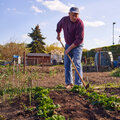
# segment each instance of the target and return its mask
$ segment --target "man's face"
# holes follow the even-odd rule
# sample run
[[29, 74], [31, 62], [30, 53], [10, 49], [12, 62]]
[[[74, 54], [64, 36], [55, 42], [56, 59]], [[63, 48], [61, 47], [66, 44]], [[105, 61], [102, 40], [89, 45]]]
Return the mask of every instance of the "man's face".
[[71, 21], [73, 22], [77, 22], [76, 21], [79, 16], [79, 14], [77, 13], [69, 12], [69, 16]]

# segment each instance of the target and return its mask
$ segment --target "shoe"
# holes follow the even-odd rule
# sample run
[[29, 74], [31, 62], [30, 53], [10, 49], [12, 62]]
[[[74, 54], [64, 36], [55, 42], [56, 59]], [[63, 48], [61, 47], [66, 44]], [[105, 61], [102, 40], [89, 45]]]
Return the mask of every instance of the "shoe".
[[71, 83], [68, 85], [66, 85], [66, 89], [73, 89], [71, 88], [75, 85]]
[[72, 83], [68, 84], [72, 87], [75, 85]]

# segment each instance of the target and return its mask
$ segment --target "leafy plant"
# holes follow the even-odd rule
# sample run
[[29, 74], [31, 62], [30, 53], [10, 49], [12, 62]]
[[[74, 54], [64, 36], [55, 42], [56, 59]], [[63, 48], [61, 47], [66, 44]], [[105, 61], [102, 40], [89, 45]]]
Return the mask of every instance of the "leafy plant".
[[65, 117], [61, 115], [54, 115], [51, 117], [49, 117], [44, 120], [65, 120]]
[[91, 93], [86, 91], [85, 88], [78, 86], [75, 85], [72, 89], [71, 91], [79, 93], [79, 94], [88, 96], [88, 100], [93, 104], [91, 105], [100, 105], [104, 107], [105, 109], [114, 110], [120, 110], [120, 98], [118, 98], [115, 96], [107, 97], [107, 95], [103, 94], [99, 94], [96, 92], [91, 92]]
[[36, 107], [38, 111], [37, 114], [38, 116], [46, 118], [53, 115], [54, 113], [54, 111], [55, 109], [60, 107], [60, 105], [56, 105], [54, 104], [52, 99], [48, 96], [49, 90], [50, 89], [45, 89], [41, 87], [35, 87], [37, 88], [33, 89], [34, 94], [35, 92], [34, 98], [38, 103], [38, 105]]

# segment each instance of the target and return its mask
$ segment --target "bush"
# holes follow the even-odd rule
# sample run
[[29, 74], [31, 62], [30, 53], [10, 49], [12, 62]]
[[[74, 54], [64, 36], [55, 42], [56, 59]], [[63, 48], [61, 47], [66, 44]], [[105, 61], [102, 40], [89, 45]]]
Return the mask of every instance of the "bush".
[[117, 68], [110, 73], [111, 75], [112, 76], [116, 77], [120, 77], [120, 68]]

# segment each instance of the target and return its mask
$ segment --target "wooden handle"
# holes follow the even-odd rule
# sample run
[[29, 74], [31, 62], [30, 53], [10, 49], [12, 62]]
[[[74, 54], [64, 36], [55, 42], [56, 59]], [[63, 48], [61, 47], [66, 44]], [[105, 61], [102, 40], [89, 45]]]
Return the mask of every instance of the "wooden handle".
[[[71, 62], [77, 73], [82, 82], [84, 86], [85, 88], [86, 86], [86, 85], [80, 74], [77, 69], [74, 63], [68, 53], [67, 55], [69, 58]], [[65, 49], [65, 48], [62, 42], [61, 43], [61, 39], [60, 42], [63, 48]]]

